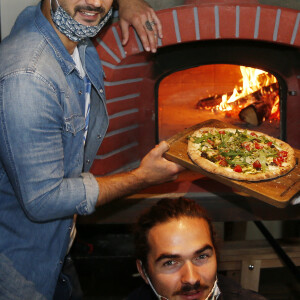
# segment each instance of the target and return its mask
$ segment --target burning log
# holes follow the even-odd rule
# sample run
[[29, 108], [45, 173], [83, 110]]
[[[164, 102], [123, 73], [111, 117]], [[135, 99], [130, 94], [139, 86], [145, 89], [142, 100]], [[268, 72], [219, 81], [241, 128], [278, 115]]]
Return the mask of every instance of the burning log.
[[252, 125], [257, 126], [270, 117], [274, 104], [278, 95], [278, 85], [279, 84], [275, 83], [267, 87], [264, 87], [260, 93], [256, 95], [256, 99], [260, 99], [242, 109], [239, 114], [239, 118], [243, 121]]
[[271, 113], [271, 108], [269, 104], [263, 101], [257, 101], [242, 109], [239, 114], [239, 118], [243, 121], [252, 125], [257, 126], [261, 124], [264, 120], [268, 119]]
[[[245, 96], [241, 96], [237, 98], [234, 102], [230, 103], [230, 104], [235, 106], [243, 104], [247, 102], [248, 101], [254, 101], [258, 100], [259, 101], [263, 98], [265, 94], [270, 93], [273, 91], [278, 91], [278, 82], [271, 84]], [[197, 102], [196, 107], [198, 109], [211, 109], [218, 105], [222, 102], [222, 98], [223, 94], [217, 94], [217, 95], [201, 99]], [[229, 99], [233, 92], [232, 92], [226, 94]]]
[[[197, 102], [196, 107], [198, 109], [211, 109], [216, 106], [220, 104], [222, 101], [222, 95], [224, 94], [218, 94], [213, 96], [201, 99]], [[227, 93], [227, 95], [232, 95], [232, 91], [231, 93]]]
[[[231, 107], [230, 114], [238, 115], [241, 120], [250, 124], [256, 126], [260, 125], [263, 121], [269, 118], [272, 112], [272, 108], [278, 96], [278, 92], [279, 88], [278, 82], [265, 86], [254, 92], [250, 93], [246, 95], [237, 95], [234, 101], [228, 102], [225, 104]], [[222, 95], [216, 95], [211, 97], [210, 97], [199, 100], [195, 107], [198, 109], [212, 109], [218, 105], [222, 104]]]

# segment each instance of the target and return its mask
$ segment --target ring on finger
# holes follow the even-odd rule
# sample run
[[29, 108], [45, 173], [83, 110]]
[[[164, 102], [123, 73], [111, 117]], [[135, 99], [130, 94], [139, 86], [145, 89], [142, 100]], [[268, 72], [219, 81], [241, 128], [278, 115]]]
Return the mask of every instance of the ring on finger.
[[147, 20], [145, 23], [146, 30], [147, 28], [149, 31], [153, 31], [152, 24], [154, 22], [151, 22]]

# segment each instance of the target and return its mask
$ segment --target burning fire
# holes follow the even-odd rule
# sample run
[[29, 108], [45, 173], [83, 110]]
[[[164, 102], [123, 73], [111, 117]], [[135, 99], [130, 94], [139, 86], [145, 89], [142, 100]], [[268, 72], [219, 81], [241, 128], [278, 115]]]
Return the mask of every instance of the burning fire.
[[202, 108], [210, 110], [214, 112], [219, 111], [225, 112], [227, 117], [233, 116], [237, 116], [241, 110], [260, 101], [264, 101], [268, 108], [268, 112], [264, 118], [271, 120], [280, 118], [279, 101], [279, 86], [276, 77], [265, 71], [250, 67], [240, 66], [240, 70], [242, 75], [241, 85], [235, 87], [232, 93], [225, 94], [221, 96], [220, 103], [212, 107], [206, 106], [202, 106]]

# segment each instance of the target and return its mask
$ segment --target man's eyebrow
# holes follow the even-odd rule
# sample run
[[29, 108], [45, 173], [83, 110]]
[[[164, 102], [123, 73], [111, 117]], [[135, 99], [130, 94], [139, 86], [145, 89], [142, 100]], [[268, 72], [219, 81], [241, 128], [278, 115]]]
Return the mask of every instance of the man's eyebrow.
[[160, 255], [155, 261], [156, 263], [164, 259], [175, 259], [180, 257], [180, 255], [174, 254], [173, 254], [164, 253]]
[[207, 250], [213, 250], [213, 247], [210, 245], [205, 245], [205, 246], [201, 248], [196, 251], [195, 250], [195, 254], [200, 254]]
[[[182, 257], [178, 254], [172, 254], [166, 253], [162, 253], [155, 261], [156, 263], [164, 259], [176, 259]], [[212, 246], [207, 244], [208, 245], [206, 245], [199, 249], [194, 252], [195, 255], [198, 255], [202, 253], [207, 250], [213, 250], [213, 248]]]

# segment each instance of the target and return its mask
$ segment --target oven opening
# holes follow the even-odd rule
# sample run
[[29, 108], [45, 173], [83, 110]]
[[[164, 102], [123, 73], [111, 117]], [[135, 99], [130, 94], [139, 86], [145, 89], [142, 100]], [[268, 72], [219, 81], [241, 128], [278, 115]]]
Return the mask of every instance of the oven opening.
[[174, 72], [163, 78], [158, 86], [157, 115], [158, 137], [159, 141], [167, 139], [185, 129], [196, 124], [200, 123], [209, 119], [215, 119], [244, 128], [260, 131], [278, 138], [282, 138], [281, 121], [283, 118], [282, 104], [284, 96], [281, 90], [281, 84], [282, 80], [269, 72], [261, 69], [241, 65], [227, 64], [208, 64]]

